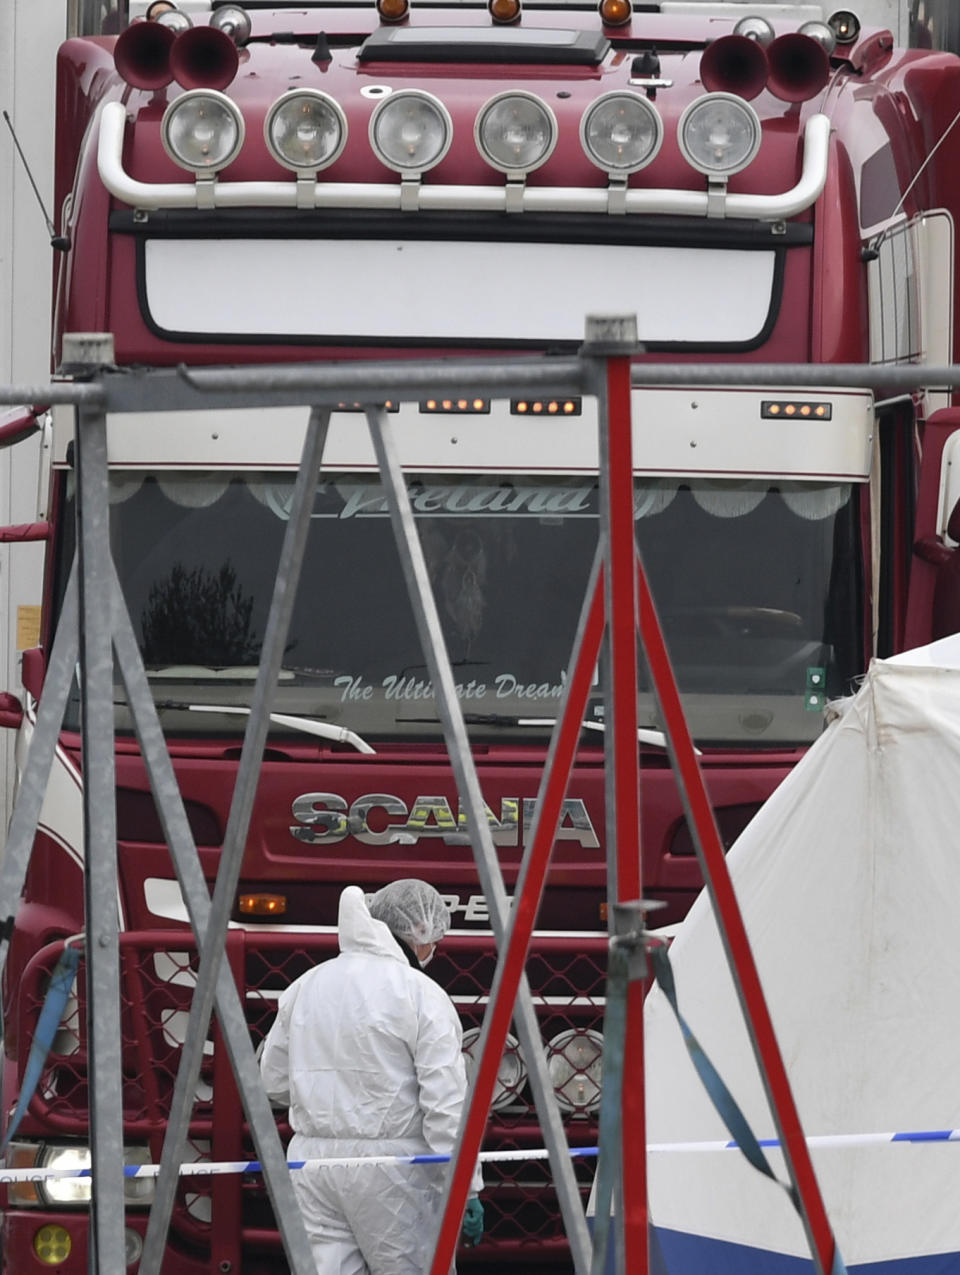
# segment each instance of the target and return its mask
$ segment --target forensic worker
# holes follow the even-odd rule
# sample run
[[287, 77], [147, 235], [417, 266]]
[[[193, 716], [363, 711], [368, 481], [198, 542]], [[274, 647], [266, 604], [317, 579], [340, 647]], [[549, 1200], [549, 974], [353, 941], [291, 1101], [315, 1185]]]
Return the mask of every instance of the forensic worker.
[[[461, 1024], [449, 996], [422, 971], [450, 925], [450, 913], [438, 892], [424, 881], [408, 878], [379, 889], [367, 907], [361, 888], [349, 886], [341, 894], [338, 920], [340, 955], [309, 970], [280, 995], [277, 1018], [265, 1041], [260, 1062], [262, 1078], [271, 1100], [288, 1106], [293, 1135], [287, 1155], [293, 1160], [453, 1152], [466, 1090]], [[358, 1164], [347, 1166], [316, 1166], [294, 1171], [292, 1179], [320, 1275], [424, 1275], [429, 1268], [446, 1165]], [[475, 1195], [484, 1185], [477, 1166], [462, 1228], [465, 1239], [476, 1244], [483, 1232], [483, 1207]]]

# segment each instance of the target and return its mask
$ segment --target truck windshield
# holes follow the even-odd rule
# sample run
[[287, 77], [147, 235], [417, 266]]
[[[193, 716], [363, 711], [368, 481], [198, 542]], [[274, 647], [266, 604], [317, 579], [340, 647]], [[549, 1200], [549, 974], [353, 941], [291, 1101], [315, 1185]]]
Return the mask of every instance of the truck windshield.
[[[860, 668], [860, 577], [855, 498], [851, 487], [784, 481], [637, 479], [635, 527], [694, 736], [701, 744], [790, 745], [808, 742], [821, 730], [823, 695], [843, 694]], [[598, 488], [593, 476], [430, 476], [406, 478], [464, 711], [473, 735], [515, 733], [526, 738], [546, 732], [528, 719], [556, 717], [598, 531]], [[293, 490], [293, 475], [277, 473], [112, 475], [111, 535], [117, 568], [164, 727], [169, 734], [238, 734], [247, 717], [209, 710], [249, 705]], [[274, 710], [349, 729], [373, 743], [440, 736], [436, 707], [378, 476], [338, 473], [319, 484]], [[661, 726], [641, 659], [640, 723]], [[73, 557], [72, 476], [68, 475], [62, 563]], [[118, 728], [131, 727], [121, 685], [117, 685]], [[602, 720], [599, 676], [588, 719]]]

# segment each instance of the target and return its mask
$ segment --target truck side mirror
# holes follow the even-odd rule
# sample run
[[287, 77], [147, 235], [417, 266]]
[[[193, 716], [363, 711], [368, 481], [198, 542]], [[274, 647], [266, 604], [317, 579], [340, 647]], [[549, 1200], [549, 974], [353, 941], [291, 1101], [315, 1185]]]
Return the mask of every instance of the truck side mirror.
[[20, 700], [14, 695], [8, 692], [0, 692], [0, 728], [17, 729], [21, 726], [23, 718], [23, 708]]
[[42, 648], [36, 647], [22, 651], [21, 678], [24, 687], [35, 700], [39, 700], [45, 676], [45, 656]]

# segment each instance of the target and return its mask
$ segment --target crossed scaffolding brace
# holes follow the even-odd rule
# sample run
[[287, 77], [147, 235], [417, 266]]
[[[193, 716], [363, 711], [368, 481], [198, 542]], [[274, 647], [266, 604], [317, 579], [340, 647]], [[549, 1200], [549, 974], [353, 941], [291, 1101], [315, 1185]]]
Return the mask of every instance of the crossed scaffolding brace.
[[[263, 1089], [237, 987], [222, 956], [267, 733], [332, 406], [346, 397], [363, 403], [498, 951], [474, 1080], [447, 1181], [430, 1275], [449, 1271], [511, 1017], [524, 1052], [577, 1275], [599, 1275], [616, 1199], [617, 1269], [648, 1275], [643, 1071], [642, 983], [634, 960], [604, 1038], [605, 1099], [601, 1114], [598, 1223], [591, 1243], [524, 969], [594, 669], [605, 647], [607, 890], [615, 919], [612, 946], [643, 953], [637, 748], [637, 633], [642, 640], [678, 780], [818, 1273], [831, 1275], [836, 1249], [762, 993], [634, 536], [631, 417], [631, 356], [637, 349], [633, 316], [588, 317], [585, 343], [578, 357], [501, 363], [483, 361], [116, 372], [110, 336], [65, 338], [65, 353], [77, 379], [37, 388], [0, 387], [0, 402], [72, 403], [76, 406], [77, 548], [0, 870], [0, 971], [3, 967], [71, 683], [79, 660], [83, 719], [85, 879], [92, 1172], [90, 1272], [124, 1275], [124, 1193], [114, 761], [113, 671], [118, 666], [167, 842], [201, 956], [140, 1269], [143, 1275], [159, 1275], [208, 1024], [214, 1007], [294, 1275], [311, 1275], [315, 1268], [272, 1112]], [[601, 511], [598, 547], [512, 907], [506, 894], [389, 418], [380, 404], [448, 391], [509, 398], [538, 393], [595, 396], [599, 405]], [[209, 894], [110, 551], [106, 412], [312, 404], [213, 896]], [[960, 368], [903, 368], [645, 367], [643, 383], [868, 384], [884, 389], [960, 383]]]

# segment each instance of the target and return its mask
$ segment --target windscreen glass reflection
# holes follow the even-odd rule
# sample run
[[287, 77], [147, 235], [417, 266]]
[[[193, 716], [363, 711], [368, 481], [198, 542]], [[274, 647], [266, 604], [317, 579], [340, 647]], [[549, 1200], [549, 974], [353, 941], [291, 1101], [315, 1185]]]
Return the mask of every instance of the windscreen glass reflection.
[[[860, 669], [859, 557], [856, 547], [855, 499], [848, 485], [661, 479], [636, 484], [636, 531], [694, 735], [699, 742], [770, 745], [808, 742], [821, 731], [823, 696], [844, 693]], [[408, 476], [408, 487], [462, 706], [472, 733], [543, 734], [535, 720], [556, 717], [598, 533], [598, 490], [593, 477], [429, 477]], [[249, 706], [293, 491], [293, 476], [275, 474], [128, 475], [111, 479], [111, 536], [120, 579], [167, 733], [241, 733], [247, 719], [211, 709]], [[374, 740], [439, 736], [436, 706], [379, 479], [367, 474], [333, 476], [317, 487], [295, 608], [273, 710], [342, 726]], [[641, 660], [640, 721], [648, 727], [660, 725]], [[587, 719], [603, 722], [599, 672]], [[118, 687], [118, 726], [129, 726]]]

